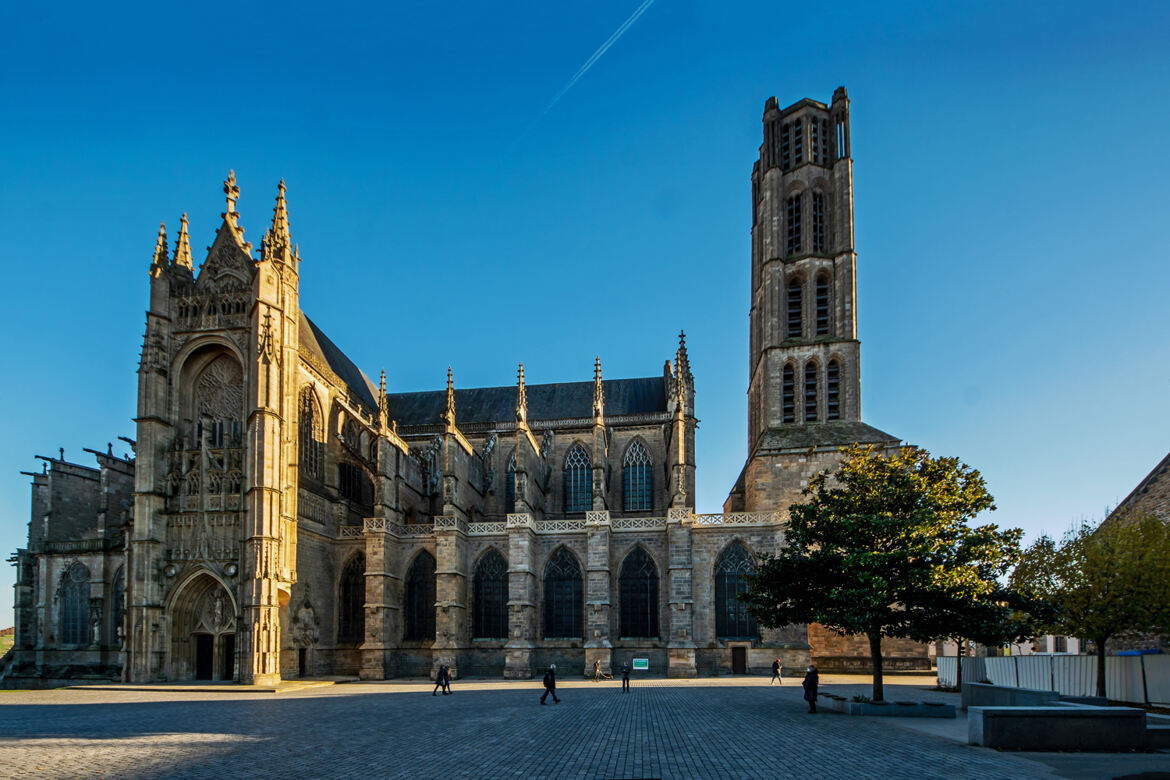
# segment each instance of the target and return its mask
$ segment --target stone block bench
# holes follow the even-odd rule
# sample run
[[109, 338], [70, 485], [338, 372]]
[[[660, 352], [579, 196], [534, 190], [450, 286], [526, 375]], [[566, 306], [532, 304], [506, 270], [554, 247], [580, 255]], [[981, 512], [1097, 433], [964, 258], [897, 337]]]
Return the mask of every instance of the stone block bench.
[[822, 694], [818, 701], [825, 709], [847, 715], [901, 717], [956, 718], [955, 707], [949, 704], [926, 702], [855, 702], [834, 694]]
[[1160, 735], [1152, 735], [1146, 726], [1145, 710], [1122, 707], [1048, 706], [1027, 707], [1017, 706], [993, 707], [973, 706], [968, 709], [968, 744], [1008, 750], [1047, 751], [1138, 751], [1156, 749], [1154, 742], [1161, 739]]

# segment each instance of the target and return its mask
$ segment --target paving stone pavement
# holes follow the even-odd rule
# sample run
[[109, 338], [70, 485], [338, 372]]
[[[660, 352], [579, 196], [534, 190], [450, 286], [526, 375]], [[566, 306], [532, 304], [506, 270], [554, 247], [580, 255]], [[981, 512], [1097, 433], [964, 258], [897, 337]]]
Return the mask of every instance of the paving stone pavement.
[[[0, 691], [0, 777], [237, 778], [295, 776], [342, 778], [398, 777], [489, 778], [721, 778], [744, 777], [794, 778], [1057, 777], [1048, 766], [1033, 760], [902, 729], [881, 719], [805, 713], [798, 682], [769, 687], [765, 678], [635, 681], [631, 694], [621, 695], [619, 683], [570, 682], [560, 685], [562, 704], [539, 706], [540, 682], [454, 682], [454, 696], [431, 697], [431, 684], [422, 681], [348, 684], [279, 693], [186, 693], [166, 691]], [[919, 686], [887, 685], [887, 698], [936, 698]]]

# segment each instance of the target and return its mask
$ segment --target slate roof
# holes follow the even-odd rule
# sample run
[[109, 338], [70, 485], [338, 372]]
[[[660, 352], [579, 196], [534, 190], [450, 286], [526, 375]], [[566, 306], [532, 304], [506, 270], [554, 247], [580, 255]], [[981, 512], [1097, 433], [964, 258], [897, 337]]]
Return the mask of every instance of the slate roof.
[[346, 385], [350, 390], [373, 410], [377, 410], [378, 406], [376, 400], [377, 386], [301, 311], [299, 323], [299, 337], [301, 347], [306, 348], [331, 369]]
[[822, 446], [845, 446], [855, 443], [865, 444], [876, 443], [897, 443], [900, 439], [860, 421], [828, 421], [828, 422], [778, 426], [766, 430], [757, 441], [756, 451], [791, 449], [805, 449]]
[[[528, 420], [592, 418], [593, 381], [580, 382], [527, 385]], [[642, 378], [603, 380], [606, 417], [668, 412], [666, 390], [663, 376]], [[516, 386], [455, 389], [456, 423], [515, 421]], [[410, 393], [388, 394], [389, 416], [403, 426], [436, 424], [445, 410], [446, 392], [442, 390]]]

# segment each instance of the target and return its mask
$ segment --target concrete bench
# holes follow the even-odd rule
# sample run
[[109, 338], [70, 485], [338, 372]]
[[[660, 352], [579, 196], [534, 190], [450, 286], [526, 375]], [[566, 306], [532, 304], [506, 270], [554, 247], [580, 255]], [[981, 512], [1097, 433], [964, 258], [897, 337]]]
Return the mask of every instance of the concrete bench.
[[971, 706], [1019, 706], [1034, 707], [1057, 706], [1061, 698], [1059, 692], [1001, 686], [984, 683], [973, 683], [964, 682], [961, 697], [961, 706], [963, 710]]
[[1151, 749], [1151, 740], [1146, 728], [1146, 714], [1142, 709], [1117, 707], [1066, 707], [1062, 706], [1022, 707], [973, 707], [968, 708], [968, 735], [970, 744], [1009, 750], [1052, 751], [1129, 751]]

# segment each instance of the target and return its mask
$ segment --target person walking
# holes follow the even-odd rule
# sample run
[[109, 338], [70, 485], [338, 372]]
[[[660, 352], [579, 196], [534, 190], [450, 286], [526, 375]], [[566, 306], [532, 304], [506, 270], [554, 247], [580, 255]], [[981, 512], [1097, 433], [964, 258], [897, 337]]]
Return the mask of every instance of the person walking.
[[802, 684], [804, 689], [803, 697], [809, 704], [808, 714], [817, 714], [816, 706], [817, 692], [819, 681], [819, 676], [815, 665], [810, 664]]
[[443, 674], [444, 687], [443, 691], [444, 695], [452, 694], [451, 685], [451, 673], [449, 665], [444, 665], [443, 668], [444, 676]]
[[555, 703], [560, 703], [556, 693], [556, 665], [552, 664], [546, 672], [543, 679], [544, 691], [540, 700], [540, 705], [545, 705], [547, 696], [551, 694]]
[[769, 685], [779, 682], [782, 686], [780, 659], [775, 659], [772, 664], [772, 678]]
[[602, 674], [601, 667], [601, 663], [600, 659], [595, 659], [593, 666], [593, 676], [592, 678], [595, 683], [600, 681]]
[[445, 665], [441, 665], [437, 672], [435, 680], [435, 687], [432, 692], [432, 696], [436, 696], [438, 690], [443, 690], [443, 694], [447, 696], [446, 681], [447, 668]]
[[622, 667], [622, 693], [628, 693], [630, 689], [630, 668], [628, 663], [624, 663]]

